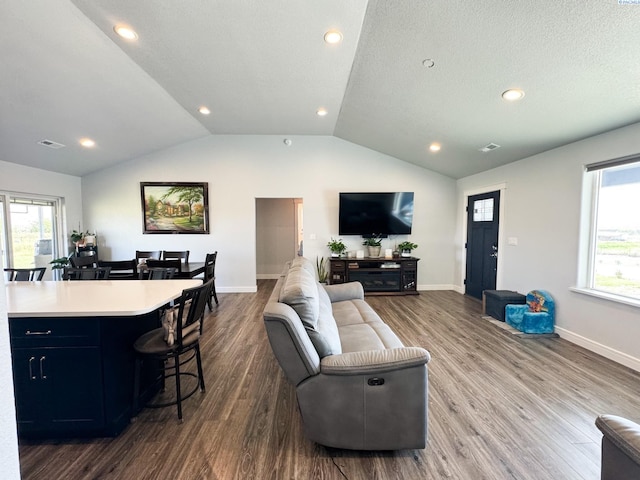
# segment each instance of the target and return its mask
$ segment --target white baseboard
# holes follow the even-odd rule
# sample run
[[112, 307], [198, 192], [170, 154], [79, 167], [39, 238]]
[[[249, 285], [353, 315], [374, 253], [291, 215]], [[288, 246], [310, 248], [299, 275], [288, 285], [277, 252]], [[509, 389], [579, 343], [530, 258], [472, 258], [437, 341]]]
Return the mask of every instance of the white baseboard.
[[435, 284], [437, 285], [418, 285], [417, 288], [418, 291], [426, 291], [433, 290], [431, 291], [440, 290], [455, 290], [455, 286], [453, 285], [439, 285]]
[[247, 286], [225, 287], [220, 287], [216, 286], [216, 292], [219, 293], [257, 293], [257, 286]]
[[258, 279], [279, 279], [282, 274], [283, 273], [278, 273], [276, 274], [257, 274], [256, 277]]
[[631, 356], [625, 353], [616, 350], [570, 331], [556, 326], [554, 331], [562, 338], [598, 354], [615, 362], [623, 365], [636, 371], [640, 372], [640, 359]]

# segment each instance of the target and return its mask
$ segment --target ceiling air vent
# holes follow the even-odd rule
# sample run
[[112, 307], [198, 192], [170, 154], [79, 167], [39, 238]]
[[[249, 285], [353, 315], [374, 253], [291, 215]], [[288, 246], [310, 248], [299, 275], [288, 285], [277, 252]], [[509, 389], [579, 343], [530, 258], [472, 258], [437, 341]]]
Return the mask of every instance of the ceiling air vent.
[[500, 145], [498, 145], [494, 143], [489, 143], [489, 144], [479, 149], [479, 151], [483, 152], [484, 153], [500, 148]]
[[44, 139], [40, 141], [37, 144], [42, 145], [53, 149], [57, 149], [65, 147], [65, 145], [46, 139]]

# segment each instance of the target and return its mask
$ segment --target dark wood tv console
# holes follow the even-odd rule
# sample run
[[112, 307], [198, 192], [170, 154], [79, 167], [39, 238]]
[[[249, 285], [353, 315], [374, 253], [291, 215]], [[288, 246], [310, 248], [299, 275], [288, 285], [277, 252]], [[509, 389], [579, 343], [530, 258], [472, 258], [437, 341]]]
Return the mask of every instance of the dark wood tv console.
[[366, 295], [413, 295], [418, 294], [417, 285], [417, 266], [418, 258], [410, 257], [403, 257], [390, 259], [382, 258], [371, 258], [367, 257], [362, 259], [350, 258], [330, 258], [330, 265], [329, 284], [337, 284], [352, 281], [358, 281], [362, 283]]

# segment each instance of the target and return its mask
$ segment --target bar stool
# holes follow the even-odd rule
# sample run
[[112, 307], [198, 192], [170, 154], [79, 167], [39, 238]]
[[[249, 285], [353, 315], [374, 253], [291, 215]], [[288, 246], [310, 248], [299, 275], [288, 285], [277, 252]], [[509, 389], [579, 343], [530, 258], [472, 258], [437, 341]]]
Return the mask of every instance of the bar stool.
[[[152, 408], [161, 408], [177, 404], [178, 419], [182, 423], [182, 401], [190, 397], [199, 389], [204, 393], [205, 389], [199, 340], [202, 333], [204, 320], [204, 311], [212, 286], [212, 280], [200, 286], [183, 290], [181, 296], [177, 301], [176, 306], [165, 311], [163, 326], [146, 333], [139, 337], [134, 344], [134, 349], [136, 356], [134, 375], [134, 395], [132, 413], [134, 417], [139, 411], [142, 369], [144, 362], [149, 361], [156, 365], [160, 362], [163, 366], [156, 379], [162, 389], [167, 377], [175, 376], [176, 400], [158, 403], [148, 402], [145, 406]], [[197, 379], [197, 385], [187, 393], [181, 392], [181, 379], [185, 376], [190, 376]], [[195, 358], [197, 366], [197, 375], [190, 372], [181, 371], [181, 368]]]

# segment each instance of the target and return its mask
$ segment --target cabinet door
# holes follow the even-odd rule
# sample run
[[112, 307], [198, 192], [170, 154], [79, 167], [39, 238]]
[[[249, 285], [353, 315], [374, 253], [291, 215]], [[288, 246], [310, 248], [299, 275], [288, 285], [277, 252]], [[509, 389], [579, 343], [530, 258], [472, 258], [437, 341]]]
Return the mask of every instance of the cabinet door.
[[98, 347], [74, 347], [72, 348], [56, 348], [44, 349], [46, 357], [43, 363], [43, 382], [48, 383], [47, 393], [49, 401], [48, 416], [53, 428], [58, 431], [71, 430], [89, 430], [101, 427], [104, 423], [104, 411], [102, 389], [102, 374], [100, 350]]
[[19, 430], [28, 429], [37, 423], [40, 419], [39, 411], [43, 395], [42, 392], [43, 385], [39, 378], [38, 367], [38, 353], [31, 349], [25, 348], [18, 348], [13, 350], [12, 358], [13, 364], [14, 387], [15, 393], [17, 412], [17, 420]]
[[93, 430], [101, 427], [104, 423], [101, 363], [99, 347], [44, 347], [42, 348], [16, 348], [13, 353], [14, 365], [14, 380], [18, 425], [20, 433], [56, 433], [61, 434], [70, 431]]

